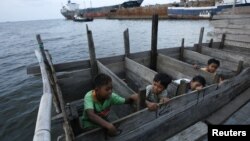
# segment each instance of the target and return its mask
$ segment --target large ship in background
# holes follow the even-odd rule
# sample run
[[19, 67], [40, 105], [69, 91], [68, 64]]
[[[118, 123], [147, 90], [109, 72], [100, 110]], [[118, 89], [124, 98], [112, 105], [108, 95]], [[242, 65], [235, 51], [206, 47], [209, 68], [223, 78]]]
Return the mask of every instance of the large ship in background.
[[89, 17], [93, 18], [98, 17], [105, 17], [110, 13], [108, 12], [114, 11], [120, 8], [125, 8], [140, 7], [142, 3], [145, 0], [134, 0], [126, 1], [121, 4], [114, 5], [110, 6], [106, 6], [93, 8], [92, 7], [84, 9], [79, 9], [79, 4], [75, 3], [73, 3], [69, 0], [67, 4], [61, 8], [61, 14], [67, 19], [74, 19], [74, 16], [77, 15], [83, 17]]

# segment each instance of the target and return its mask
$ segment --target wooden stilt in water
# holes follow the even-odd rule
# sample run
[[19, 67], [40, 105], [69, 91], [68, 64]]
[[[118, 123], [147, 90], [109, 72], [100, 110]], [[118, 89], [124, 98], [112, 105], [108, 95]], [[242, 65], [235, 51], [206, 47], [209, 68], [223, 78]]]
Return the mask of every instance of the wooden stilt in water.
[[208, 47], [211, 48], [212, 48], [213, 44], [213, 38], [212, 38], [209, 43]]
[[221, 42], [219, 48], [219, 49], [223, 49], [224, 48], [224, 44], [226, 35], [225, 33], [221, 35], [223, 36], [222, 37]]
[[197, 52], [201, 53], [201, 48], [203, 39], [204, 31], [204, 27], [202, 27], [200, 31], [199, 41], [197, 49]]
[[180, 60], [183, 61], [184, 57], [183, 59], [184, 49], [184, 41], [185, 41], [183, 37], [180, 50]]
[[156, 68], [157, 64], [157, 40], [158, 36], [157, 38], [158, 34], [158, 15], [156, 14], [154, 14], [152, 18], [152, 30], [151, 45], [151, 51], [150, 56], [151, 54], [150, 67], [151, 69], [156, 71], [157, 67]]
[[124, 42], [125, 52], [125, 56], [128, 57], [129, 57], [130, 53], [130, 47], [129, 34], [129, 29], [126, 29], [123, 34], [124, 36]]
[[94, 78], [98, 73], [97, 61], [96, 60], [95, 48], [92, 34], [92, 31], [88, 29], [88, 25], [86, 25], [87, 35], [88, 40], [89, 52], [90, 59], [91, 71], [92, 78], [94, 79]]

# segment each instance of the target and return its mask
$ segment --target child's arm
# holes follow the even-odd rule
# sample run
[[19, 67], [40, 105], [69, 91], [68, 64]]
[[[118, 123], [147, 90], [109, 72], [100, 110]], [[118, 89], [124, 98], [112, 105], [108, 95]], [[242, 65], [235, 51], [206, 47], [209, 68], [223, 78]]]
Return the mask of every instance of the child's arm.
[[147, 106], [150, 111], [154, 111], [158, 109], [158, 104], [153, 102], [148, 101], [146, 100], [145, 102]]
[[114, 135], [118, 132], [117, 131], [114, 125], [106, 121], [100, 117], [96, 114], [95, 113], [93, 109], [87, 109], [86, 112], [89, 118], [92, 122], [96, 123], [102, 127], [107, 129], [108, 130], [108, 134], [110, 135]]
[[126, 98], [125, 103], [126, 104], [130, 104], [136, 101], [138, 101], [138, 94], [134, 94], [132, 95], [128, 98]]

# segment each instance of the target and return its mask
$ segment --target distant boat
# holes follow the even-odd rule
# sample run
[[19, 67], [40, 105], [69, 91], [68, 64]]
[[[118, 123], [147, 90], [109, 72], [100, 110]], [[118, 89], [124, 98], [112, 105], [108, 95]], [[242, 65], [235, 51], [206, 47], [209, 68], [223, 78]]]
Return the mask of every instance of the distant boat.
[[93, 21], [93, 18], [89, 17], [82, 17], [75, 15], [73, 19], [73, 21], [78, 22], [89, 22]]
[[[233, 7], [233, 3], [217, 3], [216, 6], [200, 7], [168, 7], [168, 16], [169, 18], [178, 19], [210, 19], [213, 15], [217, 15], [216, 14], [224, 9], [231, 8]], [[237, 7], [250, 6], [250, 3], [236, 3], [235, 7]]]
[[115, 10], [121, 8], [127, 8], [136, 7], [140, 7], [142, 3], [145, 0], [131, 0], [124, 2], [121, 4], [114, 5], [110, 6], [106, 6], [94, 8], [90, 7], [92, 8], [79, 9], [79, 4], [73, 3], [69, 0], [67, 4], [61, 8], [61, 14], [67, 19], [74, 19], [74, 15], [76, 14], [83, 17], [104, 17], [108, 15], [108, 14], [111, 10]]

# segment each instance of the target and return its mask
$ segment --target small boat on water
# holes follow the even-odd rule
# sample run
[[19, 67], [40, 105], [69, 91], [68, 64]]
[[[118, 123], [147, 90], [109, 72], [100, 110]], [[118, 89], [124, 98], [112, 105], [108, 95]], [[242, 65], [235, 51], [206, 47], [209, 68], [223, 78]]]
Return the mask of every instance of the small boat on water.
[[[63, 125], [64, 133], [57, 140], [78, 141], [139, 141], [161, 141], [166, 139], [197, 122], [205, 119], [210, 115], [238, 96], [245, 90], [250, 87], [250, 67], [249, 62], [244, 63], [240, 58], [235, 58], [230, 54], [228, 55], [218, 48], [221, 48], [221, 42], [215, 42], [209, 45], [208, 43], [202, 43], [202, 36], [201, 34], [199, 44], [189, 47], [185, 46], [183, 38], [181, 47], [166, 48], [157, 50], [157, 44], [152, 42], [152, 47], [151, 51], [132, 53], [129, 52], [129, 41], [128, 30], [124, 31], [125, 47], [125, 55], [115, 56], [96, 59], [92, 33], [87, 27], [87, 34], [89, 46], [90, 59], [72, 62], [57, 64], [53, 64], [51, 56], [48, 51], [43, 49], [43, 42], [38, 34], [37, 39], [40, 47], [35, 51], [39, 64], [33, 65], [28, 68], [28, 73], [32, 74], [36, 74], [40, 73], [43, 79], [44, 93], [41, 100], [40, 105], [34, 138], [35, 141], [41, 138], [50, 140], [51, 108], [53, 103], [58, 114], [52, 118]], [[98, 73], [103, 73], [107, 74], [112, 78], [113, 88], [114, 91], [124, 97], [129, 97], [132, 93], [137, 93], [141, 96], [136, 108], [132, 105], [127, 105], [113, 106], [112, 110], [118, 115], [119, 119], [113, 123], [120, 131], [117, 135], [112, 137], [108, 136], [104, 129], [98, 128], [86, 132], [81, 128], [79, 119], [83, 113], [83, 99], [84, 95], [93, 88], [91, 83], [93, 78]], [[171, 100], [166, 104], [162, 104], [157, 111], [149, 111], [143, 104], [145, 100], [145, 89], [147, 85], [151, 84], [154, 75], [161, 71], [177, 79], [186, 78], [190, 79], [194, 76], [199, 74], [206, 78], [208, 85], [200, 91], [186, 92], [187, 84], [183, 81], [179, 84], [172, 82], [168, 88], [172, 90]], [[217, 76], [203, 71], [194, 69], [192, 63], [206, 65], [208, 58], [215, 58], [219, 59], [221, 63], [220, 70], [224, 75], [228, 76], [226, 81], [219, 85]], [[153, 29], [157, 29], [158, 18], [154, 17]], [[153, 32], [152, 37], [152, 41], [157, 39], [157, 32]], [[222, 54], [227, 60], [220, 58]], [[245, 57], [246, 61], [250, 59], [249, 57]], [[219, 50], [213, 55], [214, 50]], [[233, 53], [240, 55], [241, 53]]]
[[73, 21], [78, 22], [89, 22], [93, 21], [93, 18], [89, 17], [81, 17], [77, 15], [75, 15], [73, 19]]

